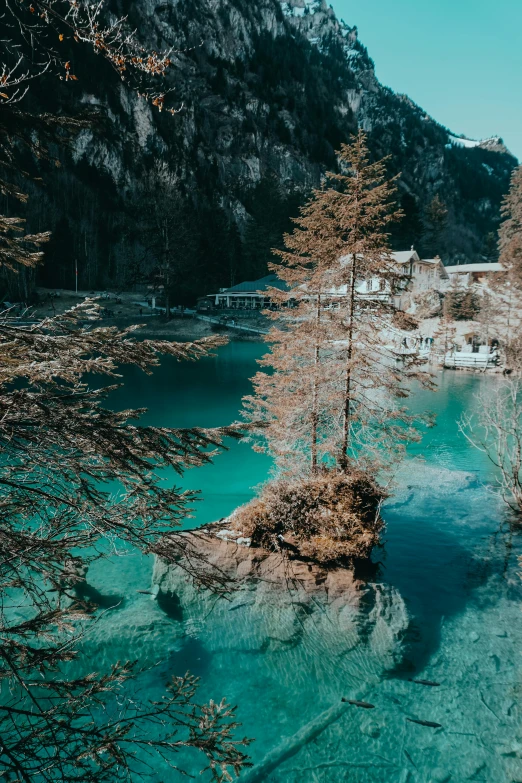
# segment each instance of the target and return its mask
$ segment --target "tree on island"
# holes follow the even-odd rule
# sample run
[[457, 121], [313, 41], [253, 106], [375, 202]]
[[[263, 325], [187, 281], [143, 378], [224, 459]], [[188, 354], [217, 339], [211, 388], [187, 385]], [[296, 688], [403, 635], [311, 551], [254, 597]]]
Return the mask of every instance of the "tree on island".
[[[95, 325], [101, 308], [88, 300], [71, 311], [25, 328], [12, 319], [9, 311], [0, 314], [0, 506], [0, 776], [14, 783], [86, 783], [146, 777], [159, 761], [174, 770], [183, 747], [199, 753], [215, 781], [231, 780], [230, 769], [238, 774], [248, 761], [241, 748], [249, 741], [235, 739], [235, 711], [224, 702], [197, 703], [197, 679], [189, 675], [172, 678], [161, 701], [127, 698], [124, 688], [140, 671], [136, 662], [115, 662], [108, 670], [95, 673], [82, 653], [83, 637], [99, 616], [99, 594], [85, 582], [89, 565], [122, 543], [178, 564], [180, 554], [189, 576], [198, 584], [219, 594], [230, 590], [230, 580], [204, 562], [183, 538], [173, 535], [189, 511], [193, 495], [160, 482], [159, 470], [168, 467], [180, 476], [186, 468], [206, 464], [220, 448], [224, 436], [238, 437], [237, 429], [171, 429], [140, 424], [141, 410], [116, 412], [103, 406], [119, 378], [118, 368], [127, 363], [150, 373], [163, 353], [180, 360], [197, 360], [224, 342], [220, 337], [187, 344], [134, 339], [134, 327], [123, 331]], [[26, 203], [20, 155], [48, 156], [46, 141], [60, 140], [92, 119], [32, 114], [23, 108], [24, 95], [34, 83], [47, 89], [51, 76], [73, 83], [78, 79], [71, 63], [81, 66], [82, 46], [102, 56], [123, 80], [161, 109], [166, 102], [157, 80], [171, 64], [170, 53], [146, 52], [123, 19], [114, 20], [101, 3], [92, 5], [71, 0], [36, 0], [8, 3], [2, 17], [4, 54], [0, 91], [0, 148], [3, 166], [0, 190], [5, 195]], [[20, 274], [40, 263], [48, 233], [27, 235], [21, 217], [0, 217], [0, 266], [6, 274]], [[84, 379], [95, 375], [110, 382], [95, 389]]]
[[[248, 525], [249, 515], [256, 519], [253, 534], [266, 539], [263, 526], [269, 529], [276, 544], [278, 535], [297, 530], [300, 503], [307, 503], [308, 530], [299, 525], [298, 539], [304, 542], [313, 536], [317, 558], [368, 554], [376, 542], [380, 528], [378, 505], [385, 492], [378, 485], [387, 468], [396, 466], [408, 442], [419, 437], [412, 418], [402, 404], [414, 380], [431, 387], [431, 378], [416, 355], [403, 356], [399, 349], [404, 318], [393, 306], [393, 296], [403, 283], [390, 254], [388, 227], [399, 216], [393, 201], [396, 192], [395, 181], [386, 179], [386, 161], [371, 162], [365, 135], [361, 130], [350, 145], [343, 145], [339, 154], [339, 172], [327, 174], [325, 183], [302, 208], [293, 233], [285, 236], [285, 250], [276, 251], [282, 262], [271, 267], [286, 284], [286, 290], [269, 292], [277, 308], [271, 315], [276, 322], [266, 339], [271, 348], [260, 363], [274, 372], [259, 372], [254, 378], [254, 395], [245, 399], [246, 416], [252, 421], [262, 421], [262, 447], [274, 457], [277, 483], [264, 490], [258, 500], [241, 512], [241, 521]], [[294, 495], [296, 514], [278, 514], [277, 495]], [[361, 536], [368, 546], [361, 548]]]

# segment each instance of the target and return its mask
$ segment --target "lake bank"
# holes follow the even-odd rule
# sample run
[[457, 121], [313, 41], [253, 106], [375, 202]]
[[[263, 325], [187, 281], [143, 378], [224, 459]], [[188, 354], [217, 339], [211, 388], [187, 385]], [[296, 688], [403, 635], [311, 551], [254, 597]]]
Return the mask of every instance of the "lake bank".
[[173, 309], [171, 319], [167, 321], [164, 314], [160, 310], [152, 311], [141, 299], [141, 295], [133, 292], [123, 292], [117, 293], [56, 290], [38, 288], [38, 302], [27, 311], [27, 315], [22, 316], [19, 305], [14, 308], [13, 315], [32, 322], [59, 315], [79, 305], [87, 298], [93, 298], [102, 310], [102, 317], [91, 324], [98, 326], [115, 326], [121, 329], [131, 326], [140, 326], [135, 335], [141, 338], [189, 342], [216, 334], [223, 334], [231, 340], [240, 341], [258, 341], [262, 337], [254, 331], [235, 329], [232, 325], [220, 322], [213, 323], [191, 311], [183, 314], [178, 310]]

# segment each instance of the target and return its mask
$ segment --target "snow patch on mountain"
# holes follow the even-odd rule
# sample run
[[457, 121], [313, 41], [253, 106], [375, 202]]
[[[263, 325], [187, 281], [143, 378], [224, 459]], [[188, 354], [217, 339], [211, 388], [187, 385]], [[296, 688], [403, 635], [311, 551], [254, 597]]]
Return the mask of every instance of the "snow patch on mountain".
[[512, 155], [505, 145], [502, 138], [498, 136], [493, 136], [489, 138], [481, 140], [473, 140], [463, 136], [458, 137], [448, 133], [449, 142], [446, 147], [451, 148], [453, 145], [470, 149], [476, 148], [505, 153]]
[[482, 144], [482, 141], [478, 140], [472, 140], [465, 137], [457, 137], [449, 134], [450, 143], [468, 148], [473, 148], [478, 146]]

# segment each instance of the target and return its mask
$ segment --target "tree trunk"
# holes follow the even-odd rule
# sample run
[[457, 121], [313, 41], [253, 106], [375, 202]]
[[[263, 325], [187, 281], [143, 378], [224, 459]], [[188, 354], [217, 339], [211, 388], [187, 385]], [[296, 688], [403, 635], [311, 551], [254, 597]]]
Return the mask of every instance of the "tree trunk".
[[[311, 463], [312, 473], [317, 472], [317, 465], [318, 457], [317, 453], [318, 427], [319, 414], [318, 411], [318, 391], [319, 363], [320, 359], [319, 340], [318, 332], [316, 335], [316, 340], [314, 362], [313, 395], [312, 408], [311, 457]], [[316, 321], [317, 329], [319, 329], [321, 313], [321, 297], [319, 293], [317, 300]]]
[[162, 274], [163, 288], [165, 299], [165, 316], [167, 321], [171, 319], [170, 302], [170, 229], [169, 223], [166, 217], [162, 217], [163, 243], [163, 257]]
[[339, 463], [342, 470], [346, 471], [348, 464], [349, 431], [350, 419], [352, 370], [351, 366], [353, 355], [353, 343], [354, 321], [356, 274], [356, 261], [354, 256], [351, 275], [350, 285], [348, 335], [348, 342], [347, 361], [345, 381], [345, 397], [343, 417], [343, 434], [342, 445]]

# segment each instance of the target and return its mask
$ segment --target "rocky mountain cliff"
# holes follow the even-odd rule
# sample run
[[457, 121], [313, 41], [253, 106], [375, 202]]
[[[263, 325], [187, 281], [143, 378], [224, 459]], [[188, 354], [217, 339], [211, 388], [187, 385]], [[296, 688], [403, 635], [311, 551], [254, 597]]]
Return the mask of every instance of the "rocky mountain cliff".
[[[88, 107], [98, 112], [104, 127], [82, 130], [69, 149], [56, 150], [63, 166], [44, 172], [45, 187], [34, 185], [28, 214], [30, 227], [54, 231], [41, 281], [55, 286], [73, 286], [75, 258], [78, 262], [81, 288], [111, 286], [121, 289], [150, 275], [167, 245], [177, 267], [172, 279], [175, 299], [191, 301], [195, 296], [265, 272], [271, 248], [277, 245], [310, 188], [318, 184], [323, 171], [336, 165], [335, 151], [360, 125], [368, 132], [374, 156], [390, 155], [390, 174], [401, 173], [400, 196], [405, 216], [392, 239], [396, 247], [416, 246], [426, 253], [439, 252], [444, 260], [494, 258], [500, 203], [516, 161], [497, 138], [480, 143], [453, 136], [407, 97], [379, 84], [368, 52], [358, 37], [357, 28], [340, 21], [323, 0], [112, 0], [113, 13], [126, 13], [149, 48], [176, 47], [175, 64], [168, 79], [178, 113], [160, 112], [126, 89], [99, 58], [74, 64], [78, 82], [55, 84], [40, 96], [40, 107], [72, 113]], [[437, 195], [448, 215], [432, 215], [432, 201]]]

